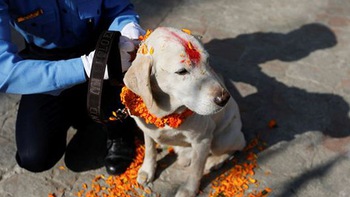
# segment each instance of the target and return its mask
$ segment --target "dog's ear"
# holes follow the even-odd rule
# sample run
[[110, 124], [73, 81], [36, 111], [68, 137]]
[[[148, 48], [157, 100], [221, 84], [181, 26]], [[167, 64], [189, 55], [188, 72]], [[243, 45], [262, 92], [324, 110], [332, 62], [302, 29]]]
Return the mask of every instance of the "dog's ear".
[[157, 106], [153, 99], [150, 81], [150, 76], [152, 68], [152, 60], [150, 56], [148, 56], [138, 53], [134, 61], [133, 61], [131, 66], [126, 73], [123, 80], [125, 85], [133, 92], [142, 98], [143, 101], [148, 109], [151, 113], [156, 113], [157, 110], [153, 109], [158, 107]]

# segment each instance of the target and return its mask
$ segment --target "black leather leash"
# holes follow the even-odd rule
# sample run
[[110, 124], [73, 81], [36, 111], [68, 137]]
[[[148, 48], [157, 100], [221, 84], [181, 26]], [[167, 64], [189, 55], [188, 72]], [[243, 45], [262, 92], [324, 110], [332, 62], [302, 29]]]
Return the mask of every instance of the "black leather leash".
[[[108, 117], [105, 116], [105, 112], [102, 110], [101, 103], [103, 85], [104, 81], [104, 74], [107, 66], [109, 78], [108, 80], [111, 86], [115, 86], [116, 87], [122, 84], [122, 79], [123, 77], [121, 63], [121, 59], [119, 49], [119, 39], [121, 35], [119, 31], [104, 31], [100, 36], [97, 43], [93, 60], [92, 65], [90, 77], [88, 82], [87, 105], [87, 109], [90, 116], [95, 122], [99, 123], [104, 124], [108, 122]], [[120, 115], [120, 118], [125, 118], [123, 113], [120, 112], [123, 110], [118, 109], [117, 112]]]

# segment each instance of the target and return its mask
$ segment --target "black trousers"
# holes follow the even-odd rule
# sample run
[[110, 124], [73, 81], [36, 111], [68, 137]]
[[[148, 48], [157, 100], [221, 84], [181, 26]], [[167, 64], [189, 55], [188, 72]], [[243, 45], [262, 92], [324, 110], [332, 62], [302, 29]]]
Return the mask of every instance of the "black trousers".
[[84, 102], [86, 95], [86, 84], [82, 84], [74, 87], [63, 92], [58, 96], [43, 94], [23, 95], [20, 101], [16, 124], [16, 133], [17, 153], [16, 158], [19, 165], [29, 171], [38, 172], [46, 170], [52, 167], [63, 155], [65, 151], [66, 145], [67, 132], [70, 126], [80, 127], [85, 124], [88, 124], [89, 120], [85, 107], [86, 102]]
[[[77, 85], [64, 91], [59, 96], [54, 96], [46, 94], [41, 94], [23, 95], [20, 101], [16, 124], [16, 135], [17, 151], [16, 158], [18, 163], [21, 167], [33, 172], [39, 172], [47, 170], [54, 166], [62, 157], [66, 151], [67, 141], [67, 131], [72, 126], [79, 130], [85, 131], [84, 127], [95, 123], [91, 120], [87, 113], [86, 105], [87, 89], [88, 85], [86, 83]], [[106, 135], [109, 139], [121, 137], [132, 137], [133, 133], [130, 130], [130, 125], [135, 123], [129, 118], [122, 123], [118, 121], [105, 125]], [[122, 106], [119, 101], [119, 93], [120, 89], [105, 83], [103, 90], [103, 95], [102, 102], [105, 103], [105, 110], [110, 112]], [[36, 57], [35, 53], [27, 49], [23, 56], [31, 58]], [[40, 51], [40, 55], [44, 57], [38, 57], [38, 59], [45, 59], [45, 54]], [[46, 59], [54, 59], [49, 54]], [[65, 55], [60, 54], [60, 58]]]

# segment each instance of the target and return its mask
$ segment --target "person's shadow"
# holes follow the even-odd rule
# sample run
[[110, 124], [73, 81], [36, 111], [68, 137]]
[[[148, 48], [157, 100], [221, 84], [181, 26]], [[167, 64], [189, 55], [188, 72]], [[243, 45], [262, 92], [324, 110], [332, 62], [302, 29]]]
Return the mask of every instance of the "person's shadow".
[[[326, 93], [311, 92], [301, 88], [289, 86], [264, 73], [262, 69], [262, 64], [269, 66], [270, 71], [283, 72], [283, 65], [306, 58], [313, 52], [333, 47], [337, 44], [336, 36], [329, 28], [321, 24], [314, 23], [303, 26], [288, 33], [264, 33], [260, 32], [240, 35], [234, 38], [212, 40], [204, 45], [210, 54], [210, 62], [214, 69], [223, 75], [227, 81], [245, 83], [257, 90], [248, 95], [242, 96], [239, 90], [230, 82], [228, 87], [240, 108], [243, 124], [243, 131], [248, 141], [257, 136], [261, 137], [270, 146], [282, 141], [292, 141], [297, 134], [302, 134], [308, 131], [318, 131], [330, 138], [344, 139], [350, 135], [349, 105], [342, 97], [334, 94]], [[287, 185], [280, 196], [286, 196], [290, 187], [297, 187], [308, 181], [318, 177], [318, 172], [323, 170], [323, 174], [337, 162], [333, 160], [324, 165], [316, 168]], [[278, 127], [272, 130], [267, 126], [270, 119], [275, 119]], [[316, 74], [319, 70], [317, 64], [321, 62], [316, 60], [312, 66], [317, 68], [308, 74]], [[213, 179], [204, 180], [204, 188]], [[296, 64], [292, 66], [301, 66], [308, 67], [304, 64]], [[342, 145], [333, 144], [332, 148]], [[343, 147], [336, 147], [338, 151]]]
[[[285, 34], [279, 33], [256, 33], [239, 35], [235, 38], [220, 40], [213, 40], [205, 45], [211, 56], [211, 63], [218, 72], [223, 73], [226, 78], [232, 81], [248, 84], [256, 88], [256, 92], [244, 97], [240, 96], [239, 92], [232, 86], [233, 96], [237, 101], [242, 113], [243, 125], [243, 129], [248, 135], [255, 134], [262, 131], [267, 128], [268, 121], [276, 118], [279, 129], [268, 140], [271, 145], [282, 140], [289, 140], [293, 139], [295, 134], [300, 134], [307, 131], [320, 131], [325, 135], [338, 138], [350, 135], [350, 120], [348, 116], [349, 106], [345, 100], [340, 96], [332, 94], [312, 92], [300, 88], [288, 86], [263, 72], [260, 65], [264, 63], [269, 65], [269, 61], [277, 60], [285, 62], [290, 62], [299, 60], [308, 56], [315, 51], [330, 48], [337, 44], [336, 37], [330, 29], [323, 25], [314, 23], [305, 25], [297, 29]], [[272, 63], [269, 67], [277, 72], [283, 68], [281, 64]], [[316, 69], [307, 74], [314, 74], [319, 71]], [[314, 65], [320, 62], [314, 61]]]

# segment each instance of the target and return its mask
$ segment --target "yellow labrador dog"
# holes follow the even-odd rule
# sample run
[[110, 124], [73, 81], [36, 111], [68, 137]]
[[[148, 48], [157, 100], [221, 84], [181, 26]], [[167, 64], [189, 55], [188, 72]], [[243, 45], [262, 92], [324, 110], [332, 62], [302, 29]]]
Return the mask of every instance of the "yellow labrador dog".
[[160, 128], [151, 124], [147, 124], [145, 119], [137, 116], [132, 116], [139, 127], [144, 133], [145, 145], [145, 156], [143, 164], [138, 173], [137, 181], [141, 184], [149, 183], [154, 179], [156, 168], [156, 143], [173, 146], [175, 151], [178, 155], [178, 162], [189, 168], [191, 173], [185, 183], [177, 190], [176, 197], [191, 197], [197, 194], [203, 174], [221, 166], [223, 162], [231, 156], [235, 151], [244, 149], [245, 139], [241, 129], [242, 124], [237, 104], [226, 89], [221, 80], [208, 64], [208, 54], [201, 43], [193, 36], [180, 30], [172, 28], [159, 27], [150, 34], [142, 43], [136, 57], [124, 78], [125, 85], [134, 93], [141, 97], [149, 112], [159, 118], [174, 114], [180, 114], [189, 109], [194, 113], [187, 117], [180, 126], [176, 128], [166, 125]]

